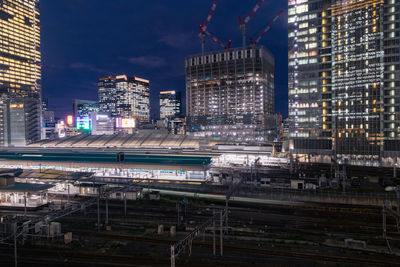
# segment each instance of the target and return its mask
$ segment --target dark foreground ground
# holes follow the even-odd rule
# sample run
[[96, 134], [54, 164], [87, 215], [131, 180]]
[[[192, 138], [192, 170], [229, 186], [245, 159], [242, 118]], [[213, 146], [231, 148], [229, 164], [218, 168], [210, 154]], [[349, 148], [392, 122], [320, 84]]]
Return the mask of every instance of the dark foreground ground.
[[[307, 204], [301, 205], [249, 205], [231, 204], [228, 231], [224, 238], [223, 256], [219, 256], [219, 229], [216, 236], [217, 246], [217, 255], [213, 255], [212, 230], [208, 229], [205, 234], [199, 234], [193, 244], [191, 256], [188, 250], [177, 258], [176, 266], [363, 266], [400, 266], [400, 257], [389, 253], [382, 237], [382, 214], [380, 209], [367, 207]], [[171, 197], [156, 201], [143, 200], [129, 202], [127, 217], [123, 213], [123, 202], [114, 201], [110, 202], [109, 227], [107, 231], [103, 225], [99, 232], [95, 226], [97, 219], [96, 205], [88, 210], [86, 216], [80, 213], [58, 220], [62, 225], [62, 232], [73, 232], [73, 241], [69, 244], [64, 244], [63, 238], [27, 237], [25, 244], [18, 244], [18, 266], [170, 266], [170, 246], [212, 215], [213, 210], [218, 210], [223, 207], [223, 203], [210, 201], [189, 199], [186, 207], [182, 204], [180, 214], [184, 217], [177, 229], [177, 237], [170, 237], [169, 228], [177, 225], [177, 202], [182, 203], [181, 199]], [[388, 217], [388, 234], [394, 253], [400, 252], [400, 235], [397, 231], [394, 220]], [[14, 266], [14, 250], [12, 245], [0, 247], [1, 266]], [[347, 237], [367, 242], [367, 250], [344, 248], [344, 241]], [[101, 222], [105, 221], [105, 208], [102, 202], [101, 211]], [[164, 233], [159, 235], [156, 230], [159, 224], [164, 225]]]

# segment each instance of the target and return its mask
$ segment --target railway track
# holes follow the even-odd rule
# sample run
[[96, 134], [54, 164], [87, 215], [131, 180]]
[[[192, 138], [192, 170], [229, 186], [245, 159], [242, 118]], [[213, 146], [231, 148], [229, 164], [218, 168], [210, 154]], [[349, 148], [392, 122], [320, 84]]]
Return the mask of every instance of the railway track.
[[[350, 256], [328, 255], [315, 249], [308, 249], [305, 251], [296, 251], [285, 249], [279, 249], [270, 247], [262, 248], [257, 248], [234, 244], [228, 241], [224, 245], [224, 250], [227, 254], [234, 253], [250, 255], [251, 254], [256, 256], [259, 255], [269, 257], [285, 258], [310, 261], [315, 262], [326, 262], [335, 263], [352, 264], [374, 266], [393, 266], [398, 265], [398, 259], [393, 256], [384, 256], [379, 254], [368, 252], [360, 252], [358, 257]], [[165, 245], [170, 245], [173, 241], [162, 239], [147, 237], [142, 237], [93, 232], [87, 232], [83, 233], [87, 236], [109, 240], [115, 240], [134, 241], [142, 243], [160, 244]], [[193, 243], [194, 248], [207, 248], [211, 253], [212, 249], [212, 242], [204, 242], [198, 241]], [[334, 251], [343, 254], [344, 251], [339, 249], [331, 249]], [[332, 248], [322, 248], [328, 250]], [[167, 250], [170, 247], [166, 247]]]
[[[230, 207], [230, 226], [240, 227], [244, 225], [247, 227], [255, 228], [259, 227], [263, 228], [267, 225], [269, 229], [280, 230], [287, 230], [288, 228], [308, 230], [321, 229], [325, 232], [330, 231], [334, 233], [369, 234], [373, 233], [378, 234], [382, 232], [381, 219], [381, 214], [377, 213], [373, 215], [365, 215], [353, 214], [353, 217], [348, 214], [336, 214], [337, 210], [321, 214], [315, 211], [307, 211], [274, 208], [262, 209], [249, 209]], [[155, 224], [153, 223], [167, 224], [176, 224], [177, 218], [177, 213], [175, 207], [152, 207], [140, 208], [129, 208], [128, 216], [124, 217], [121, 205], [112, 204], [110, 207], [110, 221], [117, 222]], [[187, 220], [198, 223], [203, 221], [212, 215], [211, 208], [197, 207], [187, 210]], [[395, 232], [396, 230], [394, 222], [389, 221], [388, 231]], [[88, 217], [96, 218], [96, 210], [91, 209], [88, 213]], [[212, 208], [219, 208], [219, 206], [215, 206]], [[104, 218], [104, 214], [102, 214], [102, 220]], [[102, 213], [104, 212], [102, 207]]]
[[[327, 234], [338, 239], [350, 237], [363, 240], [368, 238], [372, 240], [381, 238], [381, 210], [373, 208], [345, 206], [334, 207], [327, 205], [313, 205], [309, 207], [269, 205], [234, 205], [230, 206], [229, 226], [238, 228], [261, 229], [267, 229], [265, 233], [277, 236], [281, 235], [283, 240], [297, 234], [307, 239], [307, 235], [320, 236]], [[97, 211], [95, 205], [87, 210], [87, 215], [83, 216], [79, 213], [69, 216], [63, 228], [90, 239], [103, 240], [122, 240], [156, 247], [161, 252], [159, 260], [152, 261], [142, 255], [109, 255], [105, 258], [97, 253], [85, 253], [80, 251], [50, 252], [49, 257], [53, 263], [46, 263], [46, 253], [36, 253], [28, 248], [21, 248], [22, 262], [29, 266], [35, 265], [50, 266], [55, 262], [68, 266], [164, 266], [169, 263], [168, 258], [168, 250], [172, 240], [139, 236], [119, 234], [115, 232], [94, 232], [90, 230], [74, 229], [73, 224], [68, 227], [68, 220], [75, 222], [89, 222], [94, 224], [97, 220]], [[353, 252], [350, 257], [336, 248], [322, 247], [288, 249], [273, 247], [270, 241], [257, 248], [257, 241], [253, 241], [246, 246], [240, 242], [234, 243], [233, 239], [228, 239], [224, 247], [228, 255], [221, 260], [211, 257], [206, 265], [215, 266], [249, 266], [236, 260], [239, 254], [242, 259], [248, 254], [257, 259], [264, 259], [273, 258], [279, 261], [291, 260], [312, 263], [331, 263], [380, 266], [397, 265], [398, 262], [391, 257], [385, 258], [381, 254], [364, 252], [360, 254]], [[145, 229], [156, 224], [176, 225], [177, 215], [175, 203], [140, 202], [129, 202], [127, 216], [123, 216], [123, 202], [109, 201], [109, 220], [114, 229], [125, 231], [143, 225]], [[212, 215], [212, 209], [224, 208], [224, 205], [212, 205], [208, 202], [202, 201], [187, 208], [187, 215], [186, 222], [194, 221], [188, 225], [194, 226], [204, 221]], [[208, 242], [195, 242], [194, 246], [201, 251], [206, 249], [208, 257], [212, 249], [212, 244]], [[400, 238], [400, 233], [395, 233], [396, 229], [393, 221], [389, 217], [388, 226], [389, 235], [393, 238]], [[190, 266], [205, 266], [194, 259], [184, 257], [181, 261]], [[102, 202], [101, 211], [101, 220], [104, 221], [105, 209]], [[4, 249], [0, 249], [1, 256]], [[248, 236], [255, 237], [254, 233]]]

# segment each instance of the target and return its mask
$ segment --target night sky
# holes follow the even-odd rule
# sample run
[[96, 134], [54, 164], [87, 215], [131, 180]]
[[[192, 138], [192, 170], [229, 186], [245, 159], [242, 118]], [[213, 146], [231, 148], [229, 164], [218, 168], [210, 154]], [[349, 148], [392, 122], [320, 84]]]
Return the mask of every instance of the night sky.
[[[102, 76], [124, 74], [150, 79], [152, 116], [159, 111], [158, 92], [164, 90], [178, 90], [185, 94], [184, 57], [202, 52], [198, 35], [198, 25], [203, 24], [207, 16], [213, 0], [73, 0], [41, 0], [41, 22], [43, 75], [42, 79], [43, 97], [49, 98], [49, 106], [59, 117], [72, 113], [72, 98], [97, 100], [97, 79]], [[259, 43], [268, 48], [275, 56], [275, 111], [287, 116], [287, 1], [266, 1], [248, 24], [248, 36], [256, 37], [281, 9], [285, 9], [285, 20], [280, 19]], [[222, 41], [232, 40], [232, 47], [241, 47], [241, 32], [238, 28], [238, 15], [247, 16], [259, 0], [220, 0], [208, 29]], [[206, 43], [206, 51], [222, 49], [207, 38]]]

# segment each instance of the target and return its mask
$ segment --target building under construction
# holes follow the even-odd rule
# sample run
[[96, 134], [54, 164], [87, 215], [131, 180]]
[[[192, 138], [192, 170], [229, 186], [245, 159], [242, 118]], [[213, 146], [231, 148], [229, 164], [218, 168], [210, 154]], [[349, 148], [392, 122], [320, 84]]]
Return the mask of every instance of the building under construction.
[[[233, 140], [248, 142], [263, 142], [270, 138], [269, 133], [277, 128], [277, 121], [274, 115], [274, 56], [265, 47], [256, 45], [284, 11], [282, 9], [256, 39], [250, 38], [251, 46], [246, 45], [246, 25], [260, 7], [264, 1], [260, 0], [245, 19], [239, 16], [239, 25], [242, 32], [243, 42], [242, 48], [230, 48], [231, 40], [225, 45], [212, 34], [207, 29], [219, 0], [215, 0], [204, 25], [200, 25], [200, 31], [199, 36], [202, 42], [202, 54], [187, 57], [185, 61], [186, 77], [186, 93], [187, 131], [198, 135], [227, 137]], [[204, 39], [206, 35], [225, 50], [222, 51], [204, 53]]]
[[185, 62], [186, 72], [186, 102], [188, 121], [188, 131], [201, 132], [206, 135], [219, 136], [227, 136], [237, 139], [247, 141], [252, 140], [263, 141], [268, 115], [273, 116], [274, 100], [274, 57], [264, 46], [243, 48], [231, 49], [220, 52], [213, 52], [202, 55], [187, 57]]

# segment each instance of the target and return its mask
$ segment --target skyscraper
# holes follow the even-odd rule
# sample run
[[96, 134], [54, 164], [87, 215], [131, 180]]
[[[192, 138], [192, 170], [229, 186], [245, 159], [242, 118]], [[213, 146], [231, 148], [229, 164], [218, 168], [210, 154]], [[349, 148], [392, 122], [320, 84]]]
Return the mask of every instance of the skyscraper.
[[135, 118], [142, 122], [148, 122], [150, 118], [150, 92], [149, 81], [138, 77], [129, 77], [126, 75], [120, 75], [115, 77], [111, 76], [100, 78], [98, 83], [99, 89], [98, 88], [99, 97], [100, 111], [110, 113], [113, 118], [119, 117], [126, 118]]
[[289, 35], [289, 112], [291, 147], [292, 154], [300, 160], [313, 160], [321, 162], [334, 162], [346, 160], [351, 164], [364, 165], [381, 165], [390, 166], [399, 161], [400, 151], [400, 84], [399, 80], [400, 60], [400, 26], [400, 3], [395, 0], [332, 0], [328, 1], [314, 0], [290, 0], [288, 13]]
[[181, 93], [178, 91], [161, 91], [159, 96], [160, 102], [160, 119], [172, 118], [174, 117], [182, 114], [182, 104]]
[[226, 137], [246, 141], [265, 141], [266, 118], [274, 113], [274, 56], [263, 47], [250, 47], [244, 49], [230, 49], [226, 51], [209, 53], [204, 55], [193, 56], [187, 57], [185, 61], [186, 73], [186, 105], [188, 120], [188, 131], [199, 131], [209, 135]]
[[19, 146], [41, 139], [41, 65], [40, 42], [40, 27], [39, 0], [5, 0], [0, 2], [0, 146], [14, 145]]

